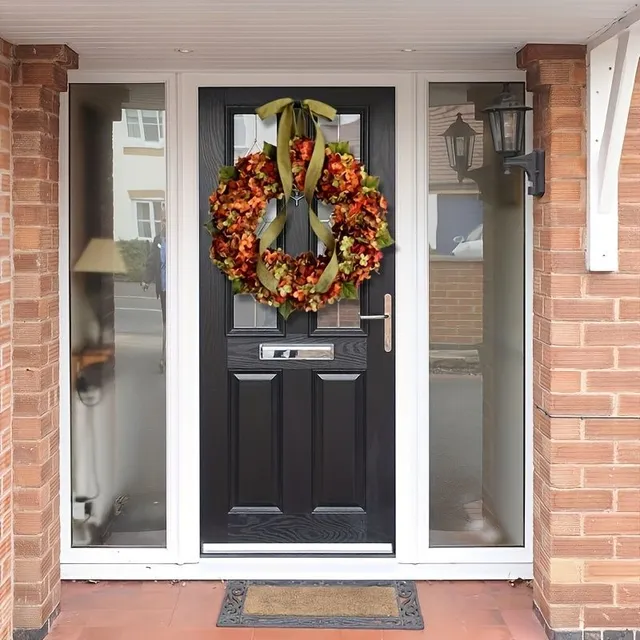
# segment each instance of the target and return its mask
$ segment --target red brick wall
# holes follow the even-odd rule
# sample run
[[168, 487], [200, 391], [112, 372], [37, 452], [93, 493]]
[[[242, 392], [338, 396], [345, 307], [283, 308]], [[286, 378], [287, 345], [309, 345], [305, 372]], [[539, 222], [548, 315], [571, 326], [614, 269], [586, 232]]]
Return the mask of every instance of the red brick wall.
[[11, 245], [12, 241], [11, 224], [11, 123], [10, 113], [12, 46], [0, 39], [0, 640], [6, 640], [12, 637], [12, 562], [12, 457], [11, 434], [12, 406], [12, 276]]
[[534, 598], [551, 629], [640, 628], [640, 593], [637, 579], [640, 574], [640, 189], [636, 173], [640, 163], [640, 84], [636, 89], [620, 177], [620, 272], [611, 275], [585, 272], [586, 188], [586, 50], [579, 46], [529, 45], [519, 53], [519, 65], [527, 70], [528, 89], [534, 92], [534, 146], [547, 151], [547, 193], [534, 204], [534, 468]]
[[479, 261], [467, 261], [437, 258], [432, 257], [430, 264], [430, 344], [473, 345], [483, 343], [483, 263]]
[[13, 435], [14, 457], [14, 542], [15, 546], [14, 591], [15, 595], [14, 624], [15, 628], [38, 629], [48, 625], [60, 602], [60, 570], [58, 369], [59, 365], [58, 232], [58, 199], [59, 93], [66, 90], [67, 69], [77, 66], [77, 55], [65, 46], [52, 45], [36, 46], [16, 46], [16, 67], [12, 86], [13, 166], [13, 259], [14, 277], [13, 334], [14, 416]]

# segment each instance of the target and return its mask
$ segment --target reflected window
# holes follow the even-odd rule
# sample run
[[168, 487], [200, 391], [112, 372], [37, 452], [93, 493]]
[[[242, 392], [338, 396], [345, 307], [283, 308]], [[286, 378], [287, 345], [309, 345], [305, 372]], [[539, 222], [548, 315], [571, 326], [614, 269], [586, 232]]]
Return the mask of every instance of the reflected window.
[[[520, 546], [524, 544], [524, 232], [524, 186], [521, 172], [505, 175], [500, 158], [494, 152], [488, 122], [482, 112], [502, 90], [502, 84], [431, 83], [428, 115], [430, 184], [428, 198], [430, 365], [430, 547]], [[464, 162], [453, 162], [447, 146], [447, 135], [456, 121], [459, 130], [467, 133], [474, 144], [465, 145]], [[520, 100], [524, 101], [524, 86], [511, 85]]]
[[138, 239], [151, 240], [161, 232], [164, 215], [164, 202], [160, 201], [135, 201], [135, 209], [138, 233]]
[[[336, 115], [333, 121], [321, 119], [321, 127], [327, 143], [333, 142], [348, 141], [350, 150], [356, 159], [361, 159], [362, 150], [361, 139], [362, 119], [360, 114], [346, 114], [342, 113]], [[360, 299], [343, 299], [332, 305], [324, 307], [317, 312], [317, 327], [324, 329], [360, 329]], [[317, 202], [317, 214], [320, 220], [329, 228], [333, 207], [322, 202]], [[317, 254], [323, 254], [325, 250], [323, 243], [317, 240]]]
[[164, 139], [164, 112], [157, 109], [152, 110], [146, 109], [142, 110], [126, 109], [125, 111], [127, 134], [129, 138], [141, 139], [147, 142], [157, 143]]
[[[234, 162], [240, 157], [263, 150], [264, 141], [275, 145], [277, 136], [277, 121], [274, 116], [263, 121], [254, 113], [235, 113], [233, 117], [233, 140]], [[277, 328], [277, 309], [258, 303], [252, 296], [248, 295], [234, 295], [233, 312], [233, 328], [238, 329], [272, 329]], [[268, 202], [266, 212], [257, 229], [257, 235], [260, 236], [277, 215], [277, 201], [273, 199]]]
[[166, 231], [165, 88], [163, 84], [71, 84], [70, 89], [70, 272], [71, 342], [72, 536], [72, 546], [162, 547], [166, 545], [166, 361], [167, 236]]

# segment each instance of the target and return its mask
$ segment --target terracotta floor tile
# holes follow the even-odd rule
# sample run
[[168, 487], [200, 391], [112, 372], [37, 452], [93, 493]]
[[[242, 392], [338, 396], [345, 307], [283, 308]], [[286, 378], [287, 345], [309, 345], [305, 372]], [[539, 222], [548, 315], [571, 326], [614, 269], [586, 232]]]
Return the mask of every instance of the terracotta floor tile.
[[382, 640], [383, 636], [382, 630], [375, 630], [354, 629], [350, 630], [340, 630], [339, 635], [339, 640]]
[[341, 630], [331, 629], [275, 629], [259, 628], [254, 630], [253, 640], [341, 640]]
[[505, 624], [500, 612], [498, 609], [463, 609], [460, 614], [465, 626], [467, 629], [476, 627], [493, 626], [504, 626]]
[[513, 637], [509, 629], [505, 627], [475, 627], [469, 629], [470, 638], [472, 637], [476, 640], [513, 640]]
[[62, 611], [50, 636], [51, 640], [441, 640], [544, 640], [543, 632], [532, 613], [532, 591], [524, 583], [511, 587], [507, 581], [482, 582], [418, 582], [418, 591], [426, 628], [422, 631], [381, 631], [361, 630], [216, 628], [216, 624], [224, 593], [224, 585], [220, 582], [106, 582], [97, 584], [64, 583], [62, 593]]
[[84, 596], [76, 595], [72, 603], [67, 603], [67, 607], [71, 607], [78, 610], [89, 608], [95, 610], [132, 610], [143, 611], [172, 610], [176, 607], [180, 591], [178, 587], [168, 587], [161, 591], [154, 592], [150, 591], [144, 591], [141, 586], [136, 588], [120, 588], [104, 591], [98, 595], [94, 594]]
[[470, 640], [467, 630], [460, 624], [455, 622], [451, 624], [444, 625], [440, 624], [436, 625], [425, 623], [425, 629], [420, 631], [398, 630], [387, 630], [383, 631], [383, 640]]
[[55, 623], [54, 622], [54, 627], [50, 634], [47, 636], [47, 640], [79, 640], [81, 634], [84, 628], [80, 627], [62, 627]]
[[186, 629], [169, 628], [169, 629], [126, 630], [118, 640], [252, 640], [253, 629], [236, 629], [232, 630], [224, 629], [200, 629], [198, 628]]
[[104, 627], [100, 628], [88, 628], [90, 627], [84, 629], [78, 639], [79, 640], [121, 640], [124, 633], [123, 629], [119, 627], [113, 628], [108, 628]]
[[224, 594], [224, 590], [219, 585], [207, 587], [203, 584], [182, 586], [170, 623], [171, 627], [192, 629], [199, 628], [209, 629], [215, 628]]
[[503, 611], [502, 616], [506, 624], [513, 636], [514, 640], [546, 640], [546, 636], [542, 627], [531, 610], [517, 610], [513, 611]]
[[[85, 627], [100, 628], [128, 627], [147, 628], [168, 627], [173, 615], [173, 609], [167, 610], [141, 610], [129, 609], [125, 610], [111, 609], [99, 609], [95, 610], [86, 610], [76, 613], [78, 614], [73, 621], [74, 625], [78, 627], [78, 623]], [[64, 615], [61, 613], [60, 618]]]

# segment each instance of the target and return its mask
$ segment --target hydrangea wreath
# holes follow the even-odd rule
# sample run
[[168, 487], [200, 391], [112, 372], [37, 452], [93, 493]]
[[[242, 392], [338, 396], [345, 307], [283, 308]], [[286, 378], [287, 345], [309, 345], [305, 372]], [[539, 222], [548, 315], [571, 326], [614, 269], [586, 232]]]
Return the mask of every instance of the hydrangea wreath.
[[[317, 117], [335, 118], [335, 110], [324, 103], [308, 100], [298, 103], [286, 98], [266, 104], [256, 112], [263, 119], [280, 113], [278, 147], [265, 143], [263, 150], [239, 158], [233, 167], [222, 167], [218, 187], [210, 197], [210, 219], [206, 226], [212, 237], [210, 259], [232, 282], [234, 294], [249, 293], [260, 302], [276, 307], [286, 319], [294, 310], [314, 311], [344, 298], [356, 299], [358, 287], [379, 269], [384, 248], [393, 244], [386, 219], [387, 202], [378, 189], [378, 179], [367, 174], [363, 166], [349, 151], [348, 142], [326, 144]], [[294, 257], [272, 246], [284, 228], [287, 216], [286, 205], [294, 192], [303, 193], [308, 205], [311, 228], [326, 248], [323, 256], [307, 252]], [[333, 207], [329, 229], [321, 223], [312, 208], [313, 198]], [[267, 209], [267, 203], [273, 199], [279, 200], [278, 215], [258, 237], [258, 231]], [[303, 135], [305, 116], [315, 124], [315, 140]]]

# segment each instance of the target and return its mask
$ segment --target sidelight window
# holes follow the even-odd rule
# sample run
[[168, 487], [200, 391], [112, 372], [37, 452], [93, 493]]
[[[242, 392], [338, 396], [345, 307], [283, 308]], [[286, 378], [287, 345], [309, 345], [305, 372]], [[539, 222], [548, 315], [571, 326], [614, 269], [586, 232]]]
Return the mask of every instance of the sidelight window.
[[[501, 84], [481, 83], [431, 83], [428, 115], [430, 184], [428, 201], [430, 365], [430, 547], [523, 546], [524, 539], [525, 293], [525, 210], [524, 187], [521, 172], [505, 175], [500, 158], [493, 151], [488, 121], [482, 111], [501, 91]], [[472, 139], [463, 148], [472, 150], [454, 162], [448, 157], [447, 134], [455, 121], [467, 124], [463, 129]], [[524, 101], [522, 84], [512, 87]]]
[[69, 95], [69, 150], [70, 180], [69, 263], [71, 376], [68, 381], [71, 400], [71, 493], [72, 547], [166, 547], [166, 418], [165, 331], [168, 239], [165, 230], [166, 155], [144, 145], [132, 145], [131, 139], [162, 145], [164, 140], [165, 84], [71, 84]]

